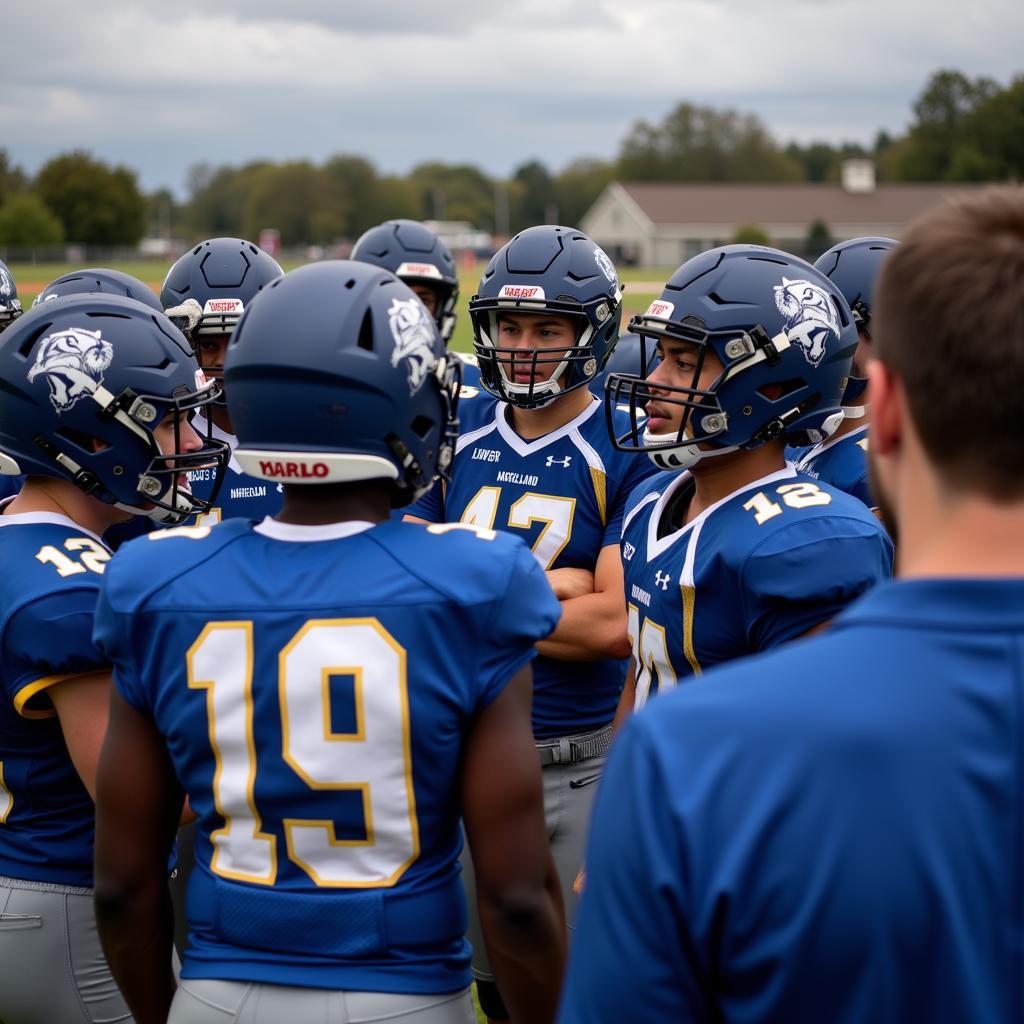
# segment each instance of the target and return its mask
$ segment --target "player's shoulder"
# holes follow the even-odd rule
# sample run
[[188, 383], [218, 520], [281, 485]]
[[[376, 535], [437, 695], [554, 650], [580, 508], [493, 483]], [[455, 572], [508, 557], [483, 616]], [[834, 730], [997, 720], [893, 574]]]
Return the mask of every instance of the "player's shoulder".
[[458, 523], [419, 524], [415, 523], [389, 522], [376, 528], [371, 536], [395, 561], [446, 599], [461, 605], [481, 604], [500, 598], [512, 586], [526, 582], [535, 573], [536, 561], [521, 539], [507, 532]]
[[111, 551], [100, 538], [63, 516], [53, 516], [46, 513], [29, 513], [2, 517], [0, 521], [0, 561], [5, 571], [5, 584], [0, 590], [0, 607], [8, 613], [21, 604], [49, 594], [84, 589], [96, 589], [111, 558]]
[[248, 520], [230, 519], [219, 524], [181, 526], [155, 531], [130, 541], [119, 549], [106, 574], [104, 589], [108, 599], [115, 608], [132, 608], [140, 606], [154, 594], [163, 592], [178, 579], [187, 578], [202, 567], [208, 567], [220, 552], [243, 537], [252, 534], [252, 524]]

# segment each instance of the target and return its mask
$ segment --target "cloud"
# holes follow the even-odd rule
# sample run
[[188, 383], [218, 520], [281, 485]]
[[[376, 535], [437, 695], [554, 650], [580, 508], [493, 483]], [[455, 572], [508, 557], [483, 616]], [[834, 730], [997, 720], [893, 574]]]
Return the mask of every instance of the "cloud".
[[510, 0], [499, 7], [463, 0], [430, 5], [403, 0], [372, 4], [301, 0], [285, 5], [267, 0], [183, 0], [167, 6], [95, 0], [91, 5], [14, 5], [5, 34], [19, 42], [5, 51], [5, 89], [0, 97], [0, 115], [19, 126], [18, 138], [6, 140], [12, 158], [33, 167], [58, 151], [78, 145], [141, 169], [144, 184], [182, 186], [186, 166], [200, 159], [239, 163], [253, 157], [318, 159], [337, 151], [363, 153], [387, 170], [403, 171], [425, 159], [470, 161], [502, 175], [534, 155], [556, 169], [578, 155], [613, 156], [634, 120], [657, 121], [682, 100], [757, 112], [779, 139], [871, 140], [879, 127], [900, 132], [910, 118], [910, 104], [934, 69], [948, 66], [1006, 81], [1020, 66], [1019, 46], [1024, 16], [1010, 0], [976, 0], [972, 5], [935, 0], [923, 18], [918, 4], [886, 0], [634, 0], [628, 5], [608, 0]]

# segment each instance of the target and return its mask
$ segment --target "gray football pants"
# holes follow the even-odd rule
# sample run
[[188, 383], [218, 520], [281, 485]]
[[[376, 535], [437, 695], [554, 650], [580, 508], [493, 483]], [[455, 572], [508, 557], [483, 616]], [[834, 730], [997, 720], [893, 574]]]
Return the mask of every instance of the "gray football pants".
[[335, 991], [230, 981], [190, 979], [180, 981], [167, 1024], [327, 1024], [368, 1024], [372, 1022], [390, 1022], [394, 1024], [475, 1024], [475, 1015], [469, 990], [451, 994], [423, 995]]
[[94, 1024], [131, 1021], [130, 1014], [113, 979], [101, 948], [95, 921], [92, 889], [0, 877], [0, 1020], [5, 1024]]
[[[573, 764], [551, 764], [542, 769], [545, 815], [550, 847], [559, 876], [571, 944], [577, 901], [572, 891], [573, 882], [583, 864], [589, 823], [598, 781], [607, 755], [602, 754]], [[473, 948], [473, 975], [479, 981], [494, 981], [477, 913], [475, 877], [467, 842], [462, 853], [463, 877], [469, 905], [469, 922], [467, 936]]]

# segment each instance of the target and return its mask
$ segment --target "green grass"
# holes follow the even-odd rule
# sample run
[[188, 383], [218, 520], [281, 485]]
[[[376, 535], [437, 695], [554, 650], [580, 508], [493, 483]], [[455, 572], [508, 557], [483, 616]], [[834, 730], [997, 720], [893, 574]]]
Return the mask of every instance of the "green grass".
[[[644, 311], [660, 291], [660, 286], [672, 271], [664, 268], [625, 268], [621, 274], [624, 288], [622, 327], [624, 331], [631, 316]], [[17, 283], [19, 296], [26, 310], [38, 293], [56, 278], [77, 269], [83, 269], [96, 264], [12, 263], [10, 269]], [[457, 309], [457, 322], [451, 345], [454, 350], [464, 352], [472, 351], [472, 332], [468, 312], [468, 300], [475, 292], [485, 264], [459, 267], [460, 296]], [[136, 276], [158, 291], [165, 275], [171, 264], [165, 260], [120, 262], [110, 267]], [[630, 283], [648, 284], [658, 282], [659, 291], [635, 291]], [[282, 264], [286, 272], [302, 264], [295, 262], [286, 262]]]

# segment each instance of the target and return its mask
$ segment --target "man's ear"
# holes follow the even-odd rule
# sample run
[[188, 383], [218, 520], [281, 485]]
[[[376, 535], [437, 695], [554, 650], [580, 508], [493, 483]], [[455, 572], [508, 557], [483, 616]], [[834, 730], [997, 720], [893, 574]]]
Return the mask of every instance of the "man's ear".
[[899, 378], [884, 364], [875, 358], [868, 362], [867, 370], [870, 398], [870, 443], [872, 452], [880, 456], [890, 455], [901, 446], [906, 408], [904, 391]]

